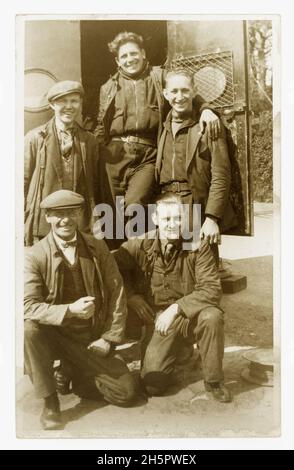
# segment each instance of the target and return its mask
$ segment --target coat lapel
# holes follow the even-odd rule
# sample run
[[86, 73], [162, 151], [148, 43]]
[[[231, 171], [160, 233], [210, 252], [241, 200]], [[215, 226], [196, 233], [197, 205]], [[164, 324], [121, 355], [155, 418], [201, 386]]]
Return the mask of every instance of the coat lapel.
[[155, 177], [157, 182], [159, 182], [159, 179], [162, 162], [163, 153], [163, 149], [165, 142], [167, 132], [165, 128], [164, 129], [162, 134], [158, 145], [156, 162], [155, 169]]
[[49, 157], [56, 172], [60, 185], [61, 187], [62, 185], [63, 173], [62, 169], [62, 165], [59, 145], [56, 130], [54, 124], [54, 118], [48, 123], [48, 135], [46, 141], [46, 152]]
[[[85, 235], [78, 232], [78, 245], [82, 244], [86, 245], [89, 251], [91, 256], [80, 256], [80, 263], [84, 281], [86, 290], [88, 295], [95, 296], [95, 285], [94, 287], [96, 265], [94, 261], [93, 251], [94, 249], [91, 243], [89, 243], [89, 239]], [[80, 250], [83, 251], [85, 250]]]
[[187, 172], [191, 163], [196, 152], [197, 147], [202, 136], [202, 135], [200, 131], [200, 126], [201, 125], [197, 124], [189, 128], [187, 141], [186, 154], [186, 168]]
[[90, 258], [81, 256], [80, 259], [80, 263], [86, 290], [88, 295], [90, 295], [94, 296], [94, 290], [95, 270], [95, 265], [92, 259]]
[[63, 271], [59, 269], [62, 262], [62, 258], [59, 252], [53, 237], [52, 231], [50, 231], [48, 235], [41, 241], [46, 248], [48, 262], [47, 267], [47, 274], [46, 278], [51, 280], [51, 284], [52, 294], [54, 299], [60, 299], [62, 295], [63, 283]]
[[83, 169], [85, 176], [86, 180], [88, 179], [87, 170], [86, 160], [87, 152], [86, 133], [79, 126], [78, 129], [78, 144], [80, 147], [80, 153], [78, 150], [76, 157], [76, 163], [75, 184], [77, 185], [78, 180], [80, 176], [82, 169]]

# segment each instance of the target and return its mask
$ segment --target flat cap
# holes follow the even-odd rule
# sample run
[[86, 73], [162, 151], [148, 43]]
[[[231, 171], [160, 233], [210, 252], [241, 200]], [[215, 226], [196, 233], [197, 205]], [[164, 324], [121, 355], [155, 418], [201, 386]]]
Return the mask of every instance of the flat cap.
[[54, 84], [50, 89], [47, 94], [48, 103], [49, 102], [53, 101], [61, 97], [71, 93], [78, 93], [82, 96], [84, 95], [84, 91], [83, 87], [81, 83], [77, 81], [71, 81], [67, 80], [65, 81], [61, 81]]
[[59, 190], [52, 193], [43, 199], [40, 205], [41, 209], [56, 209], [75, 208], [82, 207], [85, 201], [82, 195], [69, 190]]

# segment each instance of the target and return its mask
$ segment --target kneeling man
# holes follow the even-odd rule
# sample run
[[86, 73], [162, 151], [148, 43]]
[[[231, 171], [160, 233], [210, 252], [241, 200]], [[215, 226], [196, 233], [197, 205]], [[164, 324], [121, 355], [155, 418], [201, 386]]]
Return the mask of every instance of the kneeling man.
[[130, 310], [136, 311], [146, 325], [153, 322], [154, 330], [143, 360], [141, 375], [144, 386], [149, 395], [162, 395], [171, 383], [171, 378], [182, 344], [189, 340], [197, 342], [202, 361], [205, 389], [212, 398], [222, 402], [231, 402], [230, 392], [223, 384], [224, 324], [223, 313], [219, 306], [221, 295], [221, 283], [209, 242], [207, 240], [199, 242], [194, 251], [183, 249], [190, 245], [182, 243], [182, 231], [184, 223], [183, 208], [179, 196], [167, 192], [157, 199], [154, 220], [157, 230], [155, 234], [147, 233], [144, 239], [134, 238], [124, 243], [114, 255], [127, 284]]
[[45, 209], [46, 219], [51, 226], [51, 230], [47, 236], [28, 250], [25, 263], [25, 283], [24, 302], [25, 322], [24, 326], [25, 356], [25, 368], [31, 379], [37, 398], [44, 398], [44, 407], [41, 417], [42, 429], [59, 429], [62, 424], [59, 402], [56, 390], [53, 367], [54, 359], [60, 359], [70, 367], [74, 392], [80, 396], [93, 390], [107, 401], [116, 405], [128, 405], [134, 398], [136, 391], [135, 383], [124, 362], [113, 354], [113, 346], [123, 340], [126, 315], [126, 299], [121, 278], [116, 263], [103, 240], [96, 240], [90, 235], [81, 232], [77, 229], [85, 201], [81, 195], [68, 190], [59, 190], [46, 197], [41, 204], [41, 208]]

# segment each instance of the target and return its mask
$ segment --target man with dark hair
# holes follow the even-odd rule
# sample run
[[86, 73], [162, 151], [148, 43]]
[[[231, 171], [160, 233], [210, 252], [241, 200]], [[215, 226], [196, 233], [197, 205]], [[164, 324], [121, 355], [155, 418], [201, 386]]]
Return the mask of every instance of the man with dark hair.
[[25, 230], [25, 244], [29, 246], [46, 236], [50, 226], [46, 223], [44, 211], [40, 210], [40, 201], [51, 193], [60, 189], [66, 189], [79, 192], [85, 199], [85, 207], [83, 225], [83, 230], [89, 230], [92, 218], [92, 211], [96, 203], [101, 201], [98, 195], [99, 188], [96, 179], [98, 155], [98, 148], [96, 139], [91, 133], [85, 130], [78, 124], [77, 120], [81, 111], [84, 90], [80, 82], [67, 80], [55, 83], [50, 89], [47, 96], [49, 104], [54, 112], [54, 117], [48, 122], [28, 132], [25, 138], [24, 163]]
[[127, 286], [129, 311], [140, 317], [143, 324], [147, 327], [149, 343], [145, 354], [146, 340], [143, 345], [141, 374], [143, 385], [149, 395], [162, 395], [171, 383], [171, 378], [183, 344], [197, 342], [202, 362], [205, 388], [210, 397], [221, 402], [231, 402], [231, 394], [224, 384], [222, 363], [224, 351], [224, 315], [219, 305], [222, 291], [218, 272], [208, 241], [201, 241], [191, 250], [186, 250], [183, 241], [183, 208], [180, 197], [173, 194], [166, 193], [158, 198], [153, 218], [157, 229], [155, 233], [147, 233], [143, 238], [133, 238], [122, 244], [115, 254], [116, 260]]
[[62, 425], [62, 421], [53, 368], [54, 360], [58, 359], [65, 363], [70, 372], [73, 392], [82, 397], [96, 399], [103, 398], [112, 404], [126, 406], [132, 402], [136, 393], [136, 386], [123, 360], [115, 355], [113, 346], [123, 341], [126, 315], [126, 300], [121, 277], [114, 259], [103, 240], [97, 240], [90, 235], [80, 232], [77, 228], [81, 219], [85, 200], [80, 194], [67, 190], [59, 190], [46, 197], [41, 203], [41, 207], [45, 212], [46, 222], [52, 226], [49, 234], [26, 252], [24, 295], [24, 328], [25, 368], [34, 386], [36, 397], [45, 400], [40, 422], [44, 430], [59, 429]]
[[[100, 94], [99, 110], [95, 134], [102, 145], [101, 156], [105, 162], [112, 185], [113, 196], [125, 196], [125, 207], [131, 204], [147, 204], [153, 202], [155, 193], [154, 169], [156, 157], [158, 139], [162, 131], [162, 126], [167, 110], [163, 95], [164, 70], [160, 67], [151, 67], [146, 58], [142, 37], [132, 32], [121, 32], [109, 45], [109, 50], [115, 55], [115, 59], [118, 66], [118, 72], [113, 76], [101, 87]], [[211, 110], [201, 106], [200, 97], [198, 96], [199, 109], [203, 110], [200, 121], [203, 126], [205, 121], [212, 134], [218, 135], [219, 119]]]
[[231, 167], [227, 145], [225, 127], [220, 122], [220, 132], [216, 139], [211, 138], [207, 129], [203, 130], [200, 121], [200, 110], [195, 99], [195, 87], [193, 77], [185, 68], [168, 71], [165, 78], [164, 96], [171, 106], [171, 110], [167, 117], [158, 147], [156, 166], [156, 178], [162, 193], [173, 192], [181, 197], [181, 201], [192, 206], [193, 203], [201, 205], [201, 236], [209, 242], [213, 247], [216, 260], [218, 263], [218, 248], [217, 244], [220, 240], [220, 226], [224, 232], [235, 225], [237, 220], [229, 200], [229, 196], [231, 180]]

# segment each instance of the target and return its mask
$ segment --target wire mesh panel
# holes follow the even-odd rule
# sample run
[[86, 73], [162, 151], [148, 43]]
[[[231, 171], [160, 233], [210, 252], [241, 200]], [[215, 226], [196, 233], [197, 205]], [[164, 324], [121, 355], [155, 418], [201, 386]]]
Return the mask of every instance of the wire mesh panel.
[[187, 69], [191, 73], [193, 73], [198, 92], [201, 95], [205, 102], [211, 103], [218, 108], [230, 106], [234, 105], [233, 66], [233, 60], [232, 51], [225, 51], [221, 52], [174, 58], [171, 63], [171, 68], [174, 69], [179, 67]]

